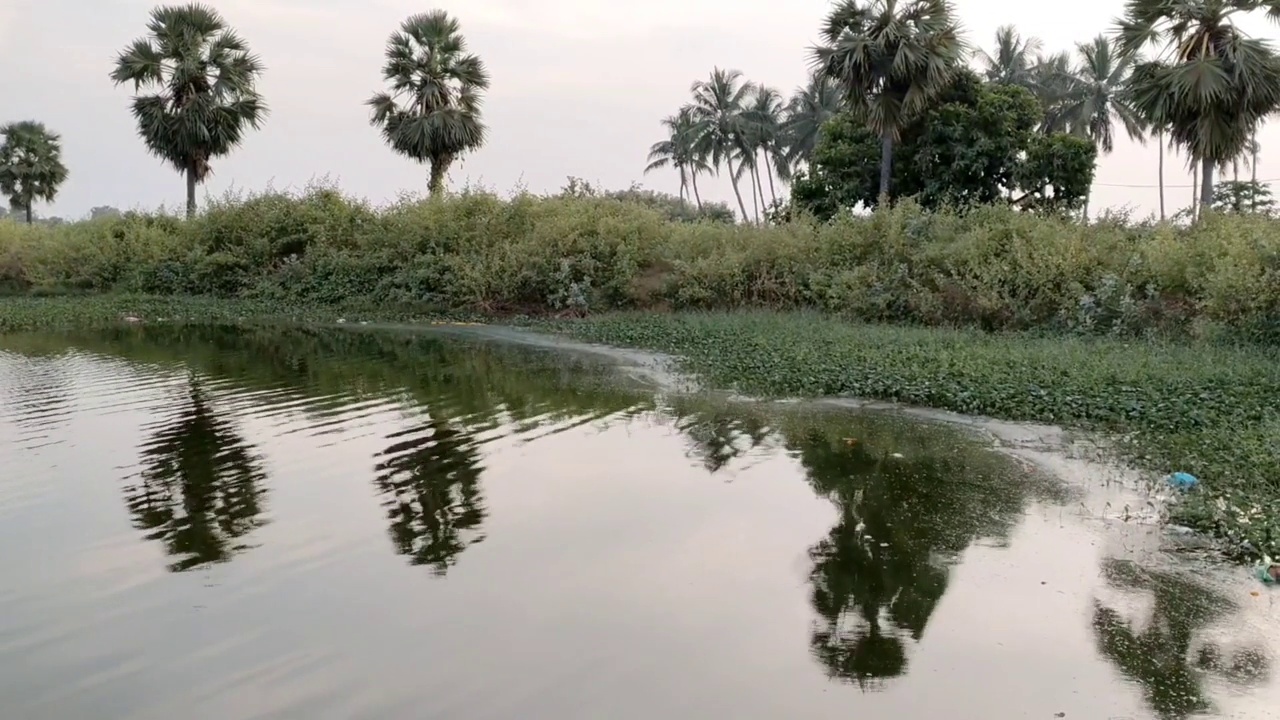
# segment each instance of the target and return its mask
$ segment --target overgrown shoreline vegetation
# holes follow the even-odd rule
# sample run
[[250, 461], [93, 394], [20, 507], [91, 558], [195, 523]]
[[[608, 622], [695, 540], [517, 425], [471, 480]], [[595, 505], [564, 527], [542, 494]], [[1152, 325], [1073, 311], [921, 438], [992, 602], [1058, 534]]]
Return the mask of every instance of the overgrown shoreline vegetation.
[[[1208, 214], [1192, 227], [1107, 221], [1090, 225], [993, 206], [960, 213], [925, 210], [907, 201], [864, 217], [766, 227], [676, 220], [656, 207], [574, 191], [554, 197], [520, 196], [510, 202], [476, 192], [376, 209], [323, 187], [300, 195], [268, 194], [216, 203], [192, 220], [138, 214], [54, 227], [0, 224], [0, 286], [15, 297], [0, 305], [0, 331], [116, 323], [122, 314], [215, 321], [267, 318], [295, 321], [408, 320], [437, 316], [552, 317], [551, 329], [593, 340], [672, 352], [710, 384], [762, 395], [856, 395], [1016, 420], [1049, 422], [1113, 434], [1124, 457], [1158, 474], [1180, 469], [1202, 476], [1206, 490], [1178, 509], [1178, 520], [1261, 550], [1279, 550], [1280, 415], [1273, 397], [1280, 379], [1280, 222], [1263, 216]], [[32, 294], [84, 293], [95, 297], [36, 300]], [[148, 300], [118, 299], [128, 293], [151, 296]]]

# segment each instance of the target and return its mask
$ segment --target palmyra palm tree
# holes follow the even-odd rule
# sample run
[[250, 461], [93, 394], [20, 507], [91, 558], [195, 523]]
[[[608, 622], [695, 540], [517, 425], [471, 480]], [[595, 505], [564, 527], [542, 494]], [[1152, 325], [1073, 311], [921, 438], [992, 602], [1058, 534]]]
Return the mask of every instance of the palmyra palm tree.
[[433, 197], [442, 195], [448, 169], [460, 156], [483, 145], [487, 130], [481, 119], [482, 94], [489, 86], [489, 76], [481, 58], [466, 51], [465, 38], [461, 35], [459, 22], [442, 9], [408, 17], [388, 39], [383, 76], [391, 91], [378, 93], [365, 103], [373, 109], [371, 124], [380, 128], [387, 144], [398, 153], [430, 166], [429, 191]]
[[110, 78], [117, 84], [132, 83], [136, 91], [151, 87], [154, 93], [133, 97], [132, 108], [139, 134], [148, 150], [186, 176], [187, 217], [196, 214], [196, 187], [212, 173], [210, 161], [237, 148], [249, 128], [259, 129], [267, 114], [266, 104], [254, 85], [264, 70], [261, 61], [250, 53], [247, 45], [212, 7], [195, 3], [181, 6], [164, 6], [153, 9], [147, 27], [150, 36], [136, 40], [119, 54]]
[[1167, 0], [1127, 0], [1125, 15], [1115, 27], [1121, 55], [1136, 58], [1148, 45], [1157, 48], [1156, 57], [1136, 62], [1132, 73], [1133, 103], [1145, 117], [1165, 120], [1173, 143], [1184, 149], [1201, 170], [1199, 201], [1203, 207], [1213, 203], [1213, 169], [1241, 154], [1258, 123], [1280, 106], [1280, 59], [1266, 40], [1248, 35], [1236, 25], [1238, 19], [1259, 10], [1269, 19], [1280, 22], [1280, 0], [1186, 0], [1174, 3]]
[[845, 90], [847, 101], [881, 140], [880, 195], [889, 198], [894, 144], [903, 128], [921, 112], [947, 85], [964, 60], [967, 51], [951, 3], [946, 0], [841, 0], [829, 14], [821, 31], [823, 44], [812, 49], [814, 69], [839, 82]]

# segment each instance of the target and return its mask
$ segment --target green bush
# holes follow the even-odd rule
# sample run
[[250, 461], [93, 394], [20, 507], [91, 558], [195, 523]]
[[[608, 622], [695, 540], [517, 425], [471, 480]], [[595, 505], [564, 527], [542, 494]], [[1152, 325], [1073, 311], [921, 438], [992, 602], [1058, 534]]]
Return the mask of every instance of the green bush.
[[0, 291], [12, 294], [82, 291], [194, 295], [311, 303], [411, 304], [448, 311], [584, 314], [626, 309], [818, 309], [852, 319], [882, 322], [1124, 336], [1218, 336], [1280, 342], [1280, 220], [1244, 214], [1211, 215], [1192, 227], [1105, 221], [1089, 225], [992, 206], [957, 214], [925, 210], [911, 203], [825, 224], [798, 222], [765, 227], [675, 220], [653, 202], [582, 193], [504, 200], [487, 193], [467, 193], [437, 201], [406, 201], [378, 209], [322, 186], [297, 195], [273, 192], [216, 202], [194, 220], [135, 213], [54, 227], [0, 223]]

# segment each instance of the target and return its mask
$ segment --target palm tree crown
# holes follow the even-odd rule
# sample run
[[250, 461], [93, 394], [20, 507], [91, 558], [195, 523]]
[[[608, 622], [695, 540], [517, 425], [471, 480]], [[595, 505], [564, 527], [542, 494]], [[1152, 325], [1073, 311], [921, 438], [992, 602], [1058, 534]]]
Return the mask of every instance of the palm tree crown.
[[881, 194], [888, 196], [893, 144], [902, 129], [944, 89], [962, 63], [967, 52], [951, 3], [946, 0], [841, 0], [829, 14], [821, 31], [823, 44], [813, 49], [813, 65], [818, 72], [841, 83], [846, 92], [846, 99], [862, 116], [868, 128], [882, 139]]
[[452, 162], [466, 152], [480, 147], [485, 142], [486, 128], [481, 119], [482, 92], [489, 88], [489, 76], [481, 59], [468, 51], [458, 21], [441, 9], [408, 17], [388, 39], [383, 76], [391, 91], [376, 93], [367, 103], [373, 110], [371, 124], [380, 128], [384, 139], [393, 150], [416, 161], [430, 164], [429, 189], [433, 196], [443, 192], [444, 179]]
[[806, 85], [796, 89], [785, 109], [783, 124], [783, 133], [786, 145], [787, 177], [802, 163], [807, 163], [815, 148], [823, 125], [839, 111], [844, 102], [843, 91], [837, 81], [820, 74], [813, 74]]
[[0, 135], [4, 135], [4, 142], [0, 146], [0, 191], [9, 198], [11, 208], [25, 210], [27, 224], [32, 223], [32, 205], [36, 200], [53, 201], [60, 186], [66, 179], [69, 172], [61, 160], [60, 136], [50, 131], [41, 123], [33, 121], [22, 121], [0, 127]]
[[187, 176], [187, 215], [195, 213], [195, 187], [211, 174], [210, 159], [229, 153], [240, 144], [247, 128], [259, 128], [267, 113], [267, 106], [254, 86], [264, 67], [258, 58], [250, 53], [247, 45], [210, 6], [195, 4], [158, 7], [152, 11], [148, 25], [149, 36], [136, 40], [118, 55], [111, 77], [116, 84], [132, 83], [136, 92], [148, 87], [155, 92], [134, 97], [131, 110], [138, 123], [139, 133], [149, 151]]
[[996, 30], [994, 52], [979, 51], [978, 58], [983, 66], [983, 75], [988, 82], [1025, 87], [1032, 90], [1034, 83], [1034, 71], [1042, 49], [1042, 43], [1038, 38], [1030, 37], [1024, 38], [1013, 25], [1003, 25]]
[[1191, 158], [1202, 166], [1201, 203], [1212, 203], [1213, 168], [1229, 161], [1244, 150], [1256, 124], [1280, 107], [1280, 60], [1266, 40], [1250, 37], [1236, 25], [1237, 16], [1261, 9], [1271, 21], [1280, 21], [1280, 0], [1128, 0], [1124, 17], [1117, 22], [1116, 34], [1121, 55], [1134, 59], [1148, 45], [1158, 49], [1156, 57], [1135, 62], [1132, 73], [1133, 105], [1154, 124], [1168, 127], [1171, 141], [1187, 150]]
[[696, 148], [699, 154], [707, 158], [711, 166], [718, 169], [722, 162], [727, 165], [734, 192], [744, 219], [748, 216], [738, 185], [740, 173], [734, 166], [734, 161], [739, 158], [742, 145], [741, 136], [745, 126], [743, 115], [744, 108], [753, 91], [753, 85], [744, 81], [741, 71], [714, 68], [707, 80], [694, 82], [691, 88], [693, 97], [689, 108], [695, 123], [697, 138]]

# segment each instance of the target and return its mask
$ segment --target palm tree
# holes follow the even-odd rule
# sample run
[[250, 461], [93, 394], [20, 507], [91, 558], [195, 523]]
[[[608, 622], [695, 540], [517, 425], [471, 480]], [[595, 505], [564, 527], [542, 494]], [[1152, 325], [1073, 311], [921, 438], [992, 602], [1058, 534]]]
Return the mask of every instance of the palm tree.
[[1257, 123], [1280, 107], [1280, 60], [1266, 40], [1247, 36], [1236, 24], [1237, 17], [1261, 9], [1269, 19], [1280, 20], [1280, 0], [1190, 0], [1174, 3], [1167, 0], [1127, 0], [1125, 17], [1116, 23], [1120, 53], [1135, 58], [1147, 44], [1161, 49], [1156, 58], [1135, 63], [1132, 74], [1133, 102], [1145, 115], [1168, 118], [1171, 140], [1186, 149], [1192, 161], [1200, 164], [1200, 204], [1211, 205], [1213, 196], [1213, 169], [1241, 153]]
[[[777, 204], [777, 198], [773, 175], [775, 169], [786, 166], [786, 149], [783, 143], [783, 119], [785, 110], [781, 93], [776, 89], [763, 86], [757, 86], [745, 112], [752, 144], [758, 154], [762, 155], [769, 186], [772, 202]], [[761, 204], [765, 204], [762, 185], [760, 191]], [[760, 184], [758, 169], [760, 163], [757, 163], [757, 184]]]
[[[1061, 117], [1075, 132], [1088, 136], [1105, 155], [1114, 150], [1114, 127], [1118, 120], [1130, 139], [1145, 143], [1146, 123], [1142, 114], [1131, 104], [1128, 80], [1134, 58], [1117, 55], [1112, 41], [1102, 34], [1088, 42], [1078, 44], [1079, 63], [1075, 72], [1075, 79], [1061, 105]], [[1084, 207], [1084, 219], [1088, 219], [1088, 195]]]
[[779, 168], [781, 174], [785, 170], [784, 179], [789, 179], [790, 175], [798, 165], [808, 162], [817, 143], [823, 125], [839, 111], [844, 101], [844, 95], [840, 85], [830, 78], [820, 74], [813, 74], [806, 85], [797, 89], [786, 106], [782, 123], [782, 134], [785, 146], [785, 165]]
[[373, 109], [371, 125], [381, 128], [384, 139], [393, 150], [418, 162], [430, 164], [429, 192], [437, 197], [444, 191], [444, 180], [451, 164], [466, 152], [480, 147], [485, 142], [486, 128], [481, 119], [482, 92], [489, 88], [489, 77], [481, 58], [467, 52], [458, 21], [442, 9], [408, 17], [388, 40], [382, 78], [390, 84], [390, 92], [378, 92], [366, 104]]
[[1044, 112], [1044, 118], [1039, 129], [1042, 134], [1071, 131], [1071, 117], [1065, 112], [1072, 96], [1078, 92], [1077, 87], [1080, 81], [1076, 74], [1070, 52], [1062, 51], [1052, 54], [1038, 56], [1030, 71], [1030, 88], [1040, 102]]
[[210, 159], [228, 154], [241, 143], [247, 128], [259, 129], [267, 114], [266, 104], [254, 86], [264, 67], [258, 58], [250, 53], [247, 45], [211, 6], [194, 4], [157, 7], [150, 13], [149, 36], [136, 40], [119, 54], [110, 78], [117, 84], [132, 83], [136, 91], [154, 87], [154, 93], [133, 97], [132, 112], [138, 123], [139, 133], [150, 153], [162, 159], [187, 178], [187, 217], [196, 211], [195, 188], [211, 174]]
[[683, 201], [687, 195], [687, 189], [691, 186], [697, 207], [701, 211], [702, 205], [696, 179], [698, 174], [711, 171], [705, 160], [697, 151], [697, 130], [693, 116], [692, 109], [686, 106], [681, 108], [675, 115], [669, 116], [661, 122], [666, 129], [669, 137], [652, 145], [649, 151], [645, 173], [671, 166], [678, 171], [680, 178], [680, 195]]
[[1042, 43], [1038, 38], [1030, 37], [1024, 39], [1013, 25], [1003, 25], [997, 29], [995, 36], [995, 49], [993, 53], [978, 51], [978, 58], [983, 65], [983, 75], [988, 82], [1034, 89], [1034, 70], [1042, 48]]
[[68, 170], [61, 160], [60, 136], [48, 130], [42, 123], [34, 121], [21, 121], [0, 127], [0, 134], [5, 138], [0, 147], [0, 192], [9, 197], [10, 205], [15, 209], [24, 209], [27, 224], [32, 224], [32, 206], [36, 200], [53, 201], [60, 186], [68, 177]]
[[841, 0], [827, 17], [821, 32], [824, 44], [813, 49], [814, 67], [821, 73], [842, 83], [847, 99], [881, 141], [880, 195], [889, 197], [893, 147], [901, 130], [925, 108], [946, 86], [963, 61], [967, 50], [950, 2], [946, 0]]
[[735, 70], [725, 70], [716, 67], [707, 80], [694, 82], [691, 87], [693, 97], [690, 110], [695, 123], [698, 140], [697, 149], [699, 154], [708, 159], [710, 166], [718, 170], [722, 162], [727, 165], [733, 189], [744, 220], [749, 217], [739, 189], [738, 180], [741, 173], [734, 166], [734, 160], [740, 149], [744, 106], [752, 91], [752, 85], [744, 82], [742, 72]]

